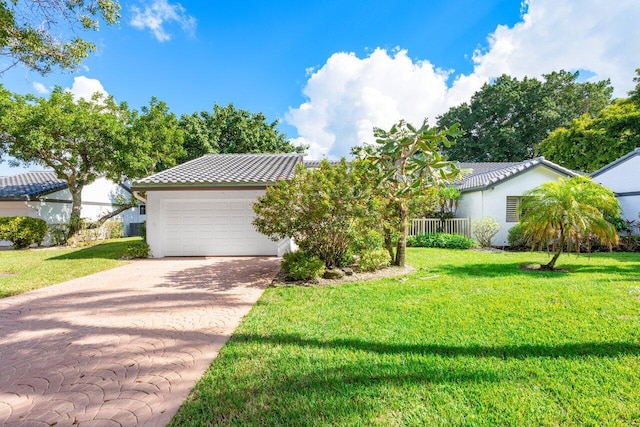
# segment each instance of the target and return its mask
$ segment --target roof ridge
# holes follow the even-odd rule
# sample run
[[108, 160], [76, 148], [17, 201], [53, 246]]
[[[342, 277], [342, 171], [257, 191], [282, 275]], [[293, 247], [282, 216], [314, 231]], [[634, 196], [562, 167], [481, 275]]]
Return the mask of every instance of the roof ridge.
[[[254, 157], [263, 156], [303, 156], [303, 154], [297, 153], [207, 153], [200, 157], [219, 156], [256, 156]], [[197, 159], [192, 159], [195, 160]]]

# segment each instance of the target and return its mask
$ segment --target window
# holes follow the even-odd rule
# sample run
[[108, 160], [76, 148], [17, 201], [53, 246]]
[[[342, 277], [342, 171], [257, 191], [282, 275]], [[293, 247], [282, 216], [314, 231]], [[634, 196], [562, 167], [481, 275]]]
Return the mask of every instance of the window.
[[520, 217], [518, 213], [518, 209], [522, 198], [519, 196], [507, 196], [506, 201], [506, 222], [518, 222]]
[[146, 205], [143, 204], [139, 206], [139, 214], [142, 215], [146, 215]]

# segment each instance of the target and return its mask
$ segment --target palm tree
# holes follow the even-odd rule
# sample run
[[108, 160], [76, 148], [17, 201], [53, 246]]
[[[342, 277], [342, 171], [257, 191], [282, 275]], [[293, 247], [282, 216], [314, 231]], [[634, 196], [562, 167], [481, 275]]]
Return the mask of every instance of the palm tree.
[[578, 176], [567, 179], [560, 178], [558, 181], [546, 183], [530, 191], [525, 194], [519, 207], [521, 215], [521, 225], [526, 236], [532, 239], [535, 244], [554, 243], [555, 252], [549, 263], [540, 267], [544, 270], [553, 270], [556, 262], [566, 245], [575, 245], [576, 251], [579, 252], [580, 242], [592, 236], [610, 246], [618, 243], [618, 236], [615, 227], [604, 218], [605, 213], [617, 218], [620, 213], [620, 206], [613, 192], [609, 189], [594, 182], [589, 178]]

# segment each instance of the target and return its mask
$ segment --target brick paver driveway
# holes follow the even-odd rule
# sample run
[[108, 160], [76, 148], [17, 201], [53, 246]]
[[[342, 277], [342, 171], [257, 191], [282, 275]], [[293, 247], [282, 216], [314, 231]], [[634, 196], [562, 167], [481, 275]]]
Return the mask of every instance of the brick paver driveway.
[[180, 259], [145, 260], [13, 297], [0, 299], [0, 425], [41, 425], [45, 426], [94, 425], [146, 425], [161, 426], [169, 422], [194, 385], [278, 270], [279, 260], [272, 258]]

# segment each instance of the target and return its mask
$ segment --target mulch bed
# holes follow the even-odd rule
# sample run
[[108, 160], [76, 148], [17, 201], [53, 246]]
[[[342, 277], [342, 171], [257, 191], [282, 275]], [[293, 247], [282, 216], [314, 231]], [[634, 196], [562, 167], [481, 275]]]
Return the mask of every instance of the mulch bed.
[[327, 286], [338, 285], [346, 283], [359, 282], [385, 278], [401, 276], [415, 272], [415, 268], [410, 266], [402, 267], [391, 266], [374, 272], [355, 272], [349, 276], [345, 275], [342, 279], [330, 279], [318, 278], [306, 281], [294, 281], [286, 280], [286, 273], [281, 269], [272, 282], [270, 286]]
[[555, 268], [551, 270], [546, 269], [542, 269], [542, 266], [539, 264], [531, 264], [527, 265], [519, 265], [518, 268], [523, 270], [532, 271], [542, 272], [561, 273], [567, 273], [571, 272], [571, 270], [565, 269], [561, 269]]

